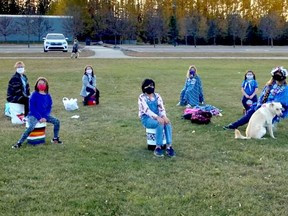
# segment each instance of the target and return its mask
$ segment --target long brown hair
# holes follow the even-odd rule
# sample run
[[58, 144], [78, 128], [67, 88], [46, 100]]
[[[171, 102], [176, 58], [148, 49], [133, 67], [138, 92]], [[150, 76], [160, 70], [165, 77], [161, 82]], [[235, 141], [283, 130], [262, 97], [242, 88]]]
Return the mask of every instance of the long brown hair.
[[48, 80], [44, 77], [39, 77], [36, 82], [34, 88], [35, 91], [39, 92], [38, 86], [38, 82], [40, 81], [44, 81], [46, 85], [46, 88], [45, 93], [48, 93], [49, 91], [49, 87]]
[[94, 76], [94, 70], [92, 66], [90, 65], [86, 65], [84, 69], [84, 75], [88, 75], [86, 72], [87, 67], [90, 67], [92, 69], [92, 73], [91, 74], [93, 78]]

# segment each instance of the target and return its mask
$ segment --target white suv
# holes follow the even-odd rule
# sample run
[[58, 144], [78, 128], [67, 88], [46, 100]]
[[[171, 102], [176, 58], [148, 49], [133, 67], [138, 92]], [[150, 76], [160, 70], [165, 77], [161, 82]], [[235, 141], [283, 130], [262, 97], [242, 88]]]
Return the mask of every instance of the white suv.
[[68, 44], [67, 42], [68, 38], [65, 38], [63, 34], [57, 33], [49, 33], [43, 38], [44, 42], [44, 52], [53, 51], [60, 51], [67, 52], [68, 50]]

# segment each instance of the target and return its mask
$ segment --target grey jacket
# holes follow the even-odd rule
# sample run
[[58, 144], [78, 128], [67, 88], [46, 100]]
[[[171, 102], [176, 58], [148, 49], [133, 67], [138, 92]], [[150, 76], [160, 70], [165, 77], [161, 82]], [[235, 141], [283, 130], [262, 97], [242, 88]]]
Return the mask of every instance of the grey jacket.
[[81, 96], [86, 97], [87, 95], [86, 88], [91, 88], [95, 90], [96, 86], [96, 76], [95, 74], [93, 78], [91, 75], [91, 80], [89, 83], [89, 79], [88, 75], [84, 74], [82, 78], [82, 86], [80, 94]]

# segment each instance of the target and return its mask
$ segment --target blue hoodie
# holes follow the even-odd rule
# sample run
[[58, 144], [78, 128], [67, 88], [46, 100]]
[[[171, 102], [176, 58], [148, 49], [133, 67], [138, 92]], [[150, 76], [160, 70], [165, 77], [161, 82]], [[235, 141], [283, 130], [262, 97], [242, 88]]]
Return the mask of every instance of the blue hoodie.
[[42, 118], [48, 119], [46, 118], [50, 115], [52, 108], [52, 98], [50, 94], [49, 93], [45, 94], [40, 94], [39, 92], [35, 91], [34, 91], [31, 96], [29, 102], [29, 104], [30, 110], [28, 115], [33, 116], [38, 120], [39, 120]]

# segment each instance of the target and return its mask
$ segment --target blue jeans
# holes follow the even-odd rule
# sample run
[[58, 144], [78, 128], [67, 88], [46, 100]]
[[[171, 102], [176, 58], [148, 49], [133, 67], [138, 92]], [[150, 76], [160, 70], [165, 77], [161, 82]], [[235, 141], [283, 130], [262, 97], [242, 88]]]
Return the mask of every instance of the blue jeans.
[[232, 123], [231, 124], [232, 127], [236, 129], [237, 128], [248, 123], [251, 117], [256, 110], [257, 109], [254, 109], [253, 107], [251, 108], [247, 111], [245, 115], [238, 120]]
[[156, 145], [158, 146], [162, 146], [163, 144], [163, 128], [164, 130], [167, 144], [170, 145], [172, 144], [172, 127], [170, 123], [168, 124], [164, 124], [164, 125], [159, 123], [158, 121], [147, 116], [143, 116], [141, 119], [142, 125], [146, 128], [156, 129]]
[[247, 105], [246, 101], [247, 102], [249, 100], [250, 100], [254, 103], [257, 102], [257, 95], [256, 95], [251, 99], [249, 99], [244, 96], [242, 98], [242, 104], [246, 111], [248, 111], [249, 110], [251, 106]]
[[[22, 144], [27, 138], [34, 129], [38, 121], [34, 116], [28, 116], [28, 120], [29, 127], [27, 128], [26, 129], [19, 140], [18, 143]], [[53, 129], [54, 134], [54, 138], [57, 138], [59, 135], [60, 125], [60, 121], [56, 118], [52, 116], [48, 116], [48, 118], [46, 119], [48, 123], [52, 123], [54, 126], [54, 131]]]

